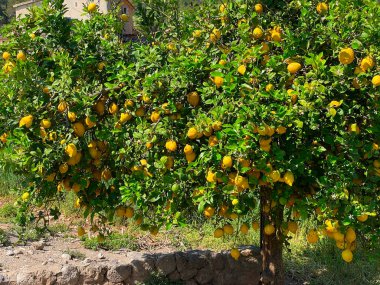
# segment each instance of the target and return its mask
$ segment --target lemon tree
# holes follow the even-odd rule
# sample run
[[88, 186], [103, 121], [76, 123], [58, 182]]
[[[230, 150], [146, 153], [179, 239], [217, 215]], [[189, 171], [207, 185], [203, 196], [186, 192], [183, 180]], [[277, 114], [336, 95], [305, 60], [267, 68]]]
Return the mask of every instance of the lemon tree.
[[[380, 92], [379, 5], [374, 1], [356, 1], [322, 2], [301, 0], [297, 1], [229, 1], [218, 3], [207, 1], [185, 12], [167, 11], [170, 21], [165, 21], [150, 42], [124, 43], [118, 38], [124, 21], [117, 12], [102, 16], [93, 4], [83, 8], [90, 17], [82, 22], [65, 20], [61, 0], [34, 10], [29, 16], [4, 28], [8, 41], [0, 47], [3, 57], [0, 110], [1, 144], [13, 148], [19, 168], [32, 174], [29, 188], [24, 191], [20, 200], [23, 220], [34, 218], [29, 209], [31, 205], [45, 206], [49, 211], [50, 202], [63, 199], [67, 190], [77, 193], [75, 207], [82, 208], [91, 221], [111, 222], [115, 215], [131, 219], [155, 235], [161, 227], [185, 224], [191, 213], [199, 212], [215, 224], [215, 238], [228, 238], [260, 228], [263, 265], [261, 280], [263, 284], [284, 284], [282, 249], [297, 231], [302, 221], [314, 219], [318, 226], [310, 229], [305, 239], [312, 245], [322, 238], [330, 238], [342, 252], [342, 260], [353, 262], [357, 235], [374, 242], [379, 235], [380, 123], [378, 103]], [[230, 250], [233, 259], [239, 259], [240, 253], [237, 247]], [[104, 233], [95, 223], [91, 230], [99, 231], [99, 240], [103, 239]], [[78, 228], [78, 235], [85, 234], [84, 228]]]

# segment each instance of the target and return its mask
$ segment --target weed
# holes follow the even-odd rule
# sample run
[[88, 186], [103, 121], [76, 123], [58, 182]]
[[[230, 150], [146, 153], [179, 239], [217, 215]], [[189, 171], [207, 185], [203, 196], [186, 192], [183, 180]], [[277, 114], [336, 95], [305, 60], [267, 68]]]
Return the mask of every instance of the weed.
[[0, 229], [0, 244], [1, 246], [5, 246], [9, 245], [10, 241], [8, 236], [6, 232], [4, 230]]
[[63, 252], [66, 253], [70, 255], [73, 259], [84, 260], [86, 257], [84, 253], [80, 252], [81, 251], [67, 249]]
[[17, 214], [17, 208], [12, 204], [14, 203], [4, 203], [0, 208], [0, 222], [5, 223], [10, 223], [13, 221]]
[[151, 275], [151, 276], [148, 280], [142, 283], [136, 283], [139, 285], [182, 285], [185, 283], [181, 282], [177, 281], [177, 282], [170, 281], [167, 277], [163, 276], [158, 273], [155, 273]]
[[120, 234], [114, 233], [108, 236], [107, 236], [104, 242], [99, 243], [96, 238], [84, 238], [83, 245], [84, 243], [84, 247], [89, 249], [96, 250], [100, 248], [107, 250], [117, 250], [123, 248], [125, 248], [131, 250], [138, 250], [139, 248], [136, 238], [133, 237], [125, 234]]

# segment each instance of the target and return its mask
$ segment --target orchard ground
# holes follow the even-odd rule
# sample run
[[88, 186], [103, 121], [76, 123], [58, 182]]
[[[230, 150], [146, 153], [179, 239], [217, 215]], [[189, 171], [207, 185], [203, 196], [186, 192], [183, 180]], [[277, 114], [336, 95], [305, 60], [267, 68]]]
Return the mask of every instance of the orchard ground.
[[[36, 270], [44, 267], [43, 262], [56, 255], [58, 262], [62, 253], [67, 253], [80, 261], [86, 258], [96, 259], [99, 252], [103, 253], [106, 258], [120, 258], [127, 251], [158, 252], [167, 252], [179, 250], [198, 249], [210, 249], [216, 251], [230, 249], [235, 241], [213, 238], [214, 229], [213, 224], [201, 217], [194, 217], [190, 227], [182, 228], [176, 228], [166, 231], [161, 231], [157, 236], [153, 236], [148, 232], [143, 231], [133, 223], [124, 220], [118, 219], [112, 227], [112, 234], [101, 243], [97, 241], [96, 234], [91, 232], [89, 228], [85, 227], [88, 234], [79, 239], [77, 235], [77, 227], [83, 223], [82, 214], [78, 209], [73, 210], [71, 206], [75, 199], [73, 192], [68, 193], [66, 202], [62, 206], [63, 214], [58, 221], [52, 219], [45, 230], [39, 230], [33, 223], [23, 230], [14, 223], [14, 218], [18, 211], [13, 205], [17, 198], [10, 189], [19, 186], [19, 177], [8, 172], [2, 172], [0, 185], [0, 242], [5, 244], [0, 250], [0, 272], [28, 266], [22, 257], [6, 256], [7, 249], [11, 246], [15, 248], [26, 248], [42, 238], [48, 238], [49, 244], [45, 251], [40, 251], [34, 258], [39, 261], [32, 264]], [[307, 230], [313, 226], [310, 222], [306, 222], [301, 227], [296, 236], [291, 240], [289, 251], [284, 249], [287, 284], [353, 284], [380, 284], [380, 247], [370, 249], [365, 247], [365, 243], [360, 238], [358, 245], [359, 249], [352, 263], [346, 264], [341, 258], [341, 252], [336, 247], [334, 242], [325, 238], [315, 245], [308, 244], [305, 238]], [[246, 236], [238, 235], [236, 239], [238, 244], [248, 244], [259, 245], [259, 232], [250, 229]], [[161, 284], [170, 284], [169, 281], [163, 280]]]

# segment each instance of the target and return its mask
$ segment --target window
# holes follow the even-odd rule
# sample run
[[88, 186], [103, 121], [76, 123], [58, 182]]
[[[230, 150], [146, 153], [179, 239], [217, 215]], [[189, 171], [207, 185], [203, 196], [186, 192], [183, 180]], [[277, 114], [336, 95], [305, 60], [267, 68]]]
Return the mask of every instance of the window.
[[128, 14], [128, 7], [123, 7], [122, 10], [123, 15], [124, 14]]

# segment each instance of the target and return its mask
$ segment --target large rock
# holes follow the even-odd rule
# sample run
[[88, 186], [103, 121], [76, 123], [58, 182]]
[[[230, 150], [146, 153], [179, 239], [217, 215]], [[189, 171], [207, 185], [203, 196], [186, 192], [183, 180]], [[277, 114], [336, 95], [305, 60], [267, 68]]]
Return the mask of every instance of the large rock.
[[32, 272], [20, 272], [17, 274], [16, 281], [17, 285], [37, 285], [37, 281], [36, 274]]
[[107, 272], [107, 267], [103, 265], [93, 265], [89, 266], [86, 266], [82, 268], [81, 269], [81, 277], [80, 284], [103, 284], [105, 281], [105, 276]]
[[176, 270], [176, 260], [175, 255], [174, 253], [170, 253], [168, 254], [164, 254], [158, 257], [156, 261], [156, 267], [158, 271], [165, 275], [169, 275], [171, 273]]
[[116, 264], [108, 269], [107, 274], [107, 278], [109, 282], [114, 283], [120, 283], [125, 281], [131, 277], [132, 271], [132, 266], [128, 264]]
[[128, 263], [130, 263], [132, 267], [132, 275], [130, 279], [130, 284], [135, 284], [139, 282], [142, 282], [146, 280], [150, 277], [152, 273], [156, 271], [155, 265], [155, 261], [154, 256], [147, 254], [136, 252], [131, 252], [126, 255], [128, 256], [127, 257]]
[[80, 277], [80, 273], [77, 267], [75, 266], [70, 265], [66, 265], [62, 267], [61, 271], [61, 275], [58, 279], [58, 284], [63, 285], [77, 285], [79, 282]]

